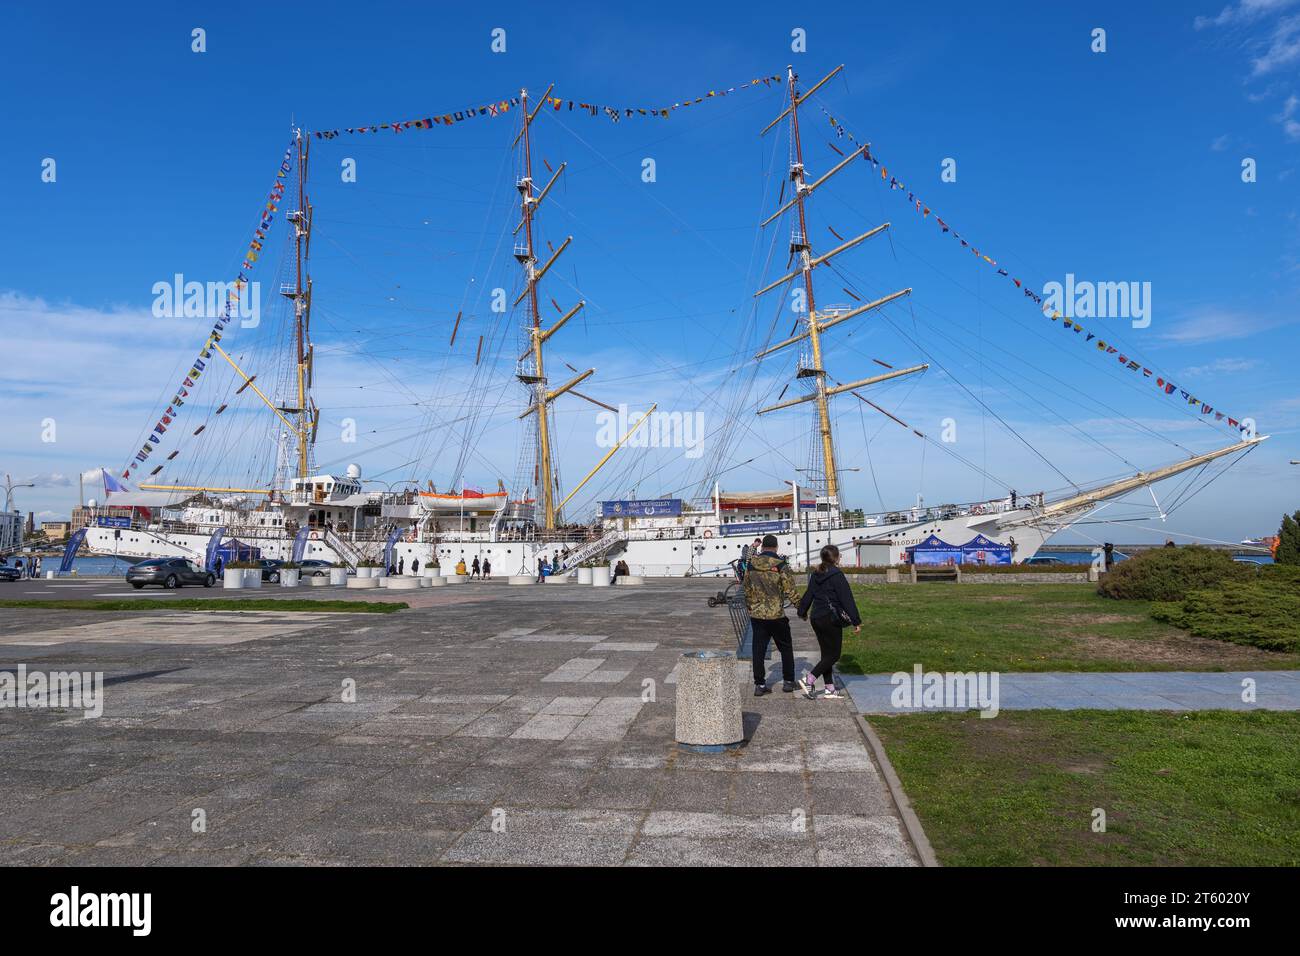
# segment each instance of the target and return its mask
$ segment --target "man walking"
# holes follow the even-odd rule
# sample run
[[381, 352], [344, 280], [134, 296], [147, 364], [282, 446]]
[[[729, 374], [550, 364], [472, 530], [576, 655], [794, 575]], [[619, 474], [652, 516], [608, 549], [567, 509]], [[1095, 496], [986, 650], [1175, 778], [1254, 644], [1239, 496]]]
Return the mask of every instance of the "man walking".
[[797, 605], [801, 598], [796, 589], [793, 574], [785, 559], [777, 554], [778, 538], [769, 534], [761, 539], [761, 553], [749, 558], [744, 581], [745, 600], [753, 631], [752, 656], [756, 697], [770, 692], [766, 680], [765, 658], [769, 640], [775, 641], [781, 656], [783, 681], [782, 690], [788, 693], [793, 691], [795, 678], [794, 659], [789, 621], [784, 612], [784, 604]]

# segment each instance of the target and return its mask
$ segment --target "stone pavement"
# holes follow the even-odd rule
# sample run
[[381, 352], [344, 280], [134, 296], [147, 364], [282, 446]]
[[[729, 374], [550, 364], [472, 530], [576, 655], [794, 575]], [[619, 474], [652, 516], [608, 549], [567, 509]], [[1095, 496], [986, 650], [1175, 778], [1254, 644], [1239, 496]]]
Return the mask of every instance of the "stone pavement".
[[[0, 669], [102, 671], [107, 681], [103, 718], [46, 709], [0, 710], [0, 864], [600, 864], [916, 865], [918, 858], [847, 701], [812, 701], [779, 692], [753, 699], [746, 664], [739, 670], [747, 745], [718, 756], [679, 752], [674, 745], [674, 670], [683, 651], [733, 647], [727, 609], [705, 607], [715, 585], [656, 580], [641, 588], [511, 587], [496, 582], [414, 593], [436, 603], [391, 615], [195, 612], [98, 613], [48, 610], [0, 610]], [[808, 627], [795, 620], [796, 646], [805, 662], [816, 645]], [[354, 681], [356, 702], [342, 699]]]
[[[1000, 673], [999, 678], [999, 710], [1045, 709], [1195, 710], [1214, 709], [1245, 710], [1300, 710], [1300, 671], [1258, 671], [1246, 672]], [[894, 688], [889, 675], [844, 676], [843, 681], [858, 712], [865, 714], [898, 714], [924, 709], [958, 710], [968, 708], [895, 708], [890, 701]], [[1246, 680], [1253, 681], [1254, 702], [1242, 701]]]

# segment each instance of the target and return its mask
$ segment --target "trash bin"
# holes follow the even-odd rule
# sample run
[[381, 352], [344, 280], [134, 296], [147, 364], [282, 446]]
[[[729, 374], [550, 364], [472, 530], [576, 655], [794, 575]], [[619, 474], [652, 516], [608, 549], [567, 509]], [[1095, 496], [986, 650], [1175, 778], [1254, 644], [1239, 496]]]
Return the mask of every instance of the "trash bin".
[[729, 652], [702, 651], [683, 654], [679, 665], [676, 696], [675, 737], [680, 748], [694, 752], [716, 753], [740, 746], [743, 742], [743, 722], [739, 683], [736, 672], [736, 656]]

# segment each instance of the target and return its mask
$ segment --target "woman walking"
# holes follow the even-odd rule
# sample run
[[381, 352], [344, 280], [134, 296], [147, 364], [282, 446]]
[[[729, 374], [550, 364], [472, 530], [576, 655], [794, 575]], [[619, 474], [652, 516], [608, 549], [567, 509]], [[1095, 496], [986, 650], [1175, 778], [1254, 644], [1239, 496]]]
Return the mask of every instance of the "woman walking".
[[842, 696], [836, 689], [833, 676], [833, 667], [841, 655], [843, 629], [852, 624], [855, 634], [860, 632], [861, 618], [846, 577], [839, 567], [840, 555], [838, 548], [828, 544], [820, 550], [820, 563], [810, 574], [807, 588], [799, 604], [798, 615], [801, 619], [810, 619], [820, 648], [820, 660], [799, 682], [807, 698], [812, 699], [816, 696], [815, 683], [819, 676], [823, 681], [822, 698], [836, 699]]

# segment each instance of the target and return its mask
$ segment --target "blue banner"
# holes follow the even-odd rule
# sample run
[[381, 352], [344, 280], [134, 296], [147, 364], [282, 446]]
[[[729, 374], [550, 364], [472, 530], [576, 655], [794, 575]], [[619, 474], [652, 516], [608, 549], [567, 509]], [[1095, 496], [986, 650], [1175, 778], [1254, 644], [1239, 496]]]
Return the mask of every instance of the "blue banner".
[[723, 536], [747, 535], [760, 536], [770, 533], [785, 532], [789, 530], [789, 520], [756, 522], [725, 524], [721, 525], [720, 531]]
[[66, 546], [59, 570], [60, 575], [68, 573], [71, 569], [76, 552], [82, 546], [88, 530], [84, 527], [77, 530], [70, 538]]
[[298, 531], [295, 537], [291, 557], [291, 562], [298, 563], [303, 560], [306, 545], [311, 529], [308, 525], [304, 524]]
[[220, 545], [221, 537], [226, 532], [226, 527], [218, 527], [210, 539], [206, 549], [204, 567], [204, 571], [210, 571], [214, 569], [214, 563], [217, 557], [217, 552]]
[[601, 502], [601, 517], [673, 517], [680, 516], [682, 512], [682, 499], [653, 499], [651, 500], [622, 500]]
[[96, 526], [101, 527], [125, 529], [131, 527], [131, 519], [128, 517], [97, 516], [95, 520]]
[[395, 565], [393, 555], [395, 542], [404, 534], [404, 529], [399, 527], [392, 530], [388, 536], [384, 550], [384, 567], [389, 568]]

